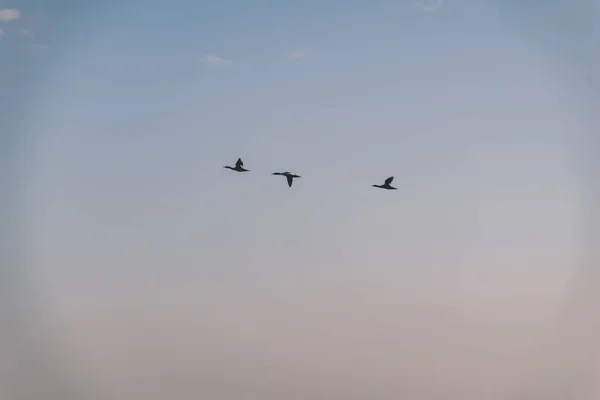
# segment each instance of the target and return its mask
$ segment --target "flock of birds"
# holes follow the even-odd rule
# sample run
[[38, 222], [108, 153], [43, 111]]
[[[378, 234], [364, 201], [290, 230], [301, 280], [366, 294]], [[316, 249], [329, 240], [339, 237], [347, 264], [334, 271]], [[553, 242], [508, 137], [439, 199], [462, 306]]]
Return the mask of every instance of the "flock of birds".
[[[273, 175], [282, 176], [286, 177], [288, 185], [291, 189], [294, 178], [302, 178], [298, 175], [287, 171], [285, 172], [275, 172], [271, 174]], [[235, 167], [229, 166], [225, 166], [223, 167], [237, 172], [249, 172], [250, 170], [244, 168], [244, 164], [241, 158], [238, 158], [237, 163], [236, 161]], [[373, 187], [389, 190], [395, 190], [398, 189], [390, 185], [395, 177], [391, 176], [385, 180], [383, 185], [370, 185]]]

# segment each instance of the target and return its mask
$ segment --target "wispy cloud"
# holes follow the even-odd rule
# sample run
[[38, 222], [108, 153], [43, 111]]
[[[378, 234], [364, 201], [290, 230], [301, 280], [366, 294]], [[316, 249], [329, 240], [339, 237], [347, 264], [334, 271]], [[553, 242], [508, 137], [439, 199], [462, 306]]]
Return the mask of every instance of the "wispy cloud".
[[41, 51], [49, 49], [50, 47], [49, 45], [34, 43], [33, 43], [29, 45], [29, 49], [32, 51], [36, 51], [40, 50]]
[[4, 35], [4, 30], [0, 29], [0, 40]]
[[33, 31], [33, 30], [21, 27], [19, 30], [20, 34], [27, 40], [29, 44], [28, 45], [31, 49], [38, 50], [44, 50], [49, 48], [49, 46], [45, 44], [39, 43], [36, 39], [36, 35]]
[[33, 39], [35, 38], [35, 36], [34, 32], [28, 29], [24, 28], [20, 28], [20, 31], [22, 35], [28, 38]]
[[20, 18], [22, 14], [21, 13], [18, 9], [0, 9], [0, 21], [5, 21], [3, 22], [16, 20]]
[[443, 5], [443, 0], [418, 0], [416, 4], [417, 9], [423, 12], [435, 12], [442, 9]]
[[302, 48], [291, 52], [289, 53], [289, 57], [292, 59], [296, 60], [305, 58], [311, 55], [312, 53], [311, 49], [306, 48]]
[[210, 66], [227, 66], [232, 65], [232, 60], [227, 59], [214, 55], [206, 55], [201, 58], [201, 60], [202, 64]]

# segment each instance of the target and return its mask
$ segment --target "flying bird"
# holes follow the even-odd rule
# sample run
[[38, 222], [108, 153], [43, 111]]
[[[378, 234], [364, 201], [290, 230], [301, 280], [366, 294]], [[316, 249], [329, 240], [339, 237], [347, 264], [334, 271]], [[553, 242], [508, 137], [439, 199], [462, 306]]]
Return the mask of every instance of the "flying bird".
[[390, 190], [397, 190], [397, 188], [393, 187], [390, 185], [394, 178], [392, 175], [391, 177], [387, 178], [384, 183], [383, 185], [371, 185], [374, 187]]
[[241, 172], [246, 172], [250, 170], [248, 170], [243, 168], [243, 162], [241, 158], [238, 158], [237, 163], [236, 161], [235, 167], [228, 166], [224, 166], [224, 168], [230, 169], [234, 171]]
[[288, 172], [282, 172], [284, 173], [279, 172], [275, 172], [271, 174], [274, 175], [284, 176], [287, 178], [288, 186], [291, 187], [293, 182], [293, 179], [296, 178], [301, 178], [301, 176]]

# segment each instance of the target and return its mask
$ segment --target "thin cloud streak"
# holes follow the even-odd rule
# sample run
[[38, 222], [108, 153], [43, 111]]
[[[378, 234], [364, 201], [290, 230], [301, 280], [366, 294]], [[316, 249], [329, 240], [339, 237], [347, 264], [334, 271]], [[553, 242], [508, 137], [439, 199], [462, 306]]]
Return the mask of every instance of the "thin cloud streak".
[[289, 55], [290, 58], [296, 60], [305, 58], [309, 57], [312, 53], [312, 50], [307, 48], [302, 48], [304, 49], [300, 49], [290, 52]]
[[19, 30], [21, 35], [28, 41], [30, 42], [29, 45], [32, 49], [36, 49], [41, 50], [48, 49], [49, 47], [48, 45], [40, 43], [36, 40], [36, 35], [33, 31], [33, 30], [25, 28], [20, 28]]
[[443, 6], [443, 0], [419, 0], [416, 5], [416, 6], [420, 11], [425, 12], [435, 12], [441, 10]]
[[214, 66], [218, 66], [220, 65], [227, 66], [232, 65], [232, 60], [227, 59], [214, 55], [206, 55], [201, 58], [202, 65]]
[[35, 36], [34, 32], [28, 29], [24, 28], [20, 28], [20, 31], [22, 35], [26, 37], [31, 39], [35, 38]]
[[4, 22], [16, 20], [20, 18], [22, 14], [18, 9], [0, 9], [0, 21], [4, 21]]

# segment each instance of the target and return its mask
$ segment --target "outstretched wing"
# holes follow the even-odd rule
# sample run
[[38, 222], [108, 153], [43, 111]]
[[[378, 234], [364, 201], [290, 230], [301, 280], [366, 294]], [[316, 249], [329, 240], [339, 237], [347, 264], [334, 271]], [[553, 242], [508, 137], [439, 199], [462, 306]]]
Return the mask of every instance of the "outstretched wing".
[[390, 185], [391, 183], [394, 179], [394, 177], [392, 176], [388, 178], [387, 178], [384, 183], [386, 185]]
[[293, 176], [289, 175], [287, 175], [286, 178], [287, 178], [288, 186], [291, 187], [293, 182]]
[[243, 163], [242, 159], [240, 158], [239, 157], [236, 163], [236, 167], [238, 167], [236, 168], [243, 167], [244, 164]]

